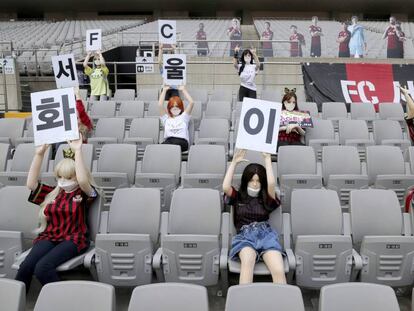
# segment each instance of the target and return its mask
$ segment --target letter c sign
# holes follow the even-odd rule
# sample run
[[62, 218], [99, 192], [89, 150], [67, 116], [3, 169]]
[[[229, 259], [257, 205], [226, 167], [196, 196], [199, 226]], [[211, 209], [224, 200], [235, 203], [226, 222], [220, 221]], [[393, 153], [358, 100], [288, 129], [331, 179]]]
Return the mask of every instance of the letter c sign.
[[158, 21], [159, 35], [159, 43], [164, 44], [176, 44], [176, 21], [168, 20], [160, 20]]

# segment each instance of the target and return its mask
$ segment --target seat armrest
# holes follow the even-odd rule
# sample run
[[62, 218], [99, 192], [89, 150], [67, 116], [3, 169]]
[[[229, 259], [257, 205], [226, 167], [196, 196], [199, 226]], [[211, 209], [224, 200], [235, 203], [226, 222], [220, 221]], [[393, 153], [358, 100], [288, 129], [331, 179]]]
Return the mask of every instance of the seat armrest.
[[361, 270], [363, 266], [363, 263], [361, 255], [354, 249], [352, 249], [352, 256], [355, 270]]
[[161, 216], [161, 220], [160, 231], [161, 237], [167, 235], [168, 231], [169, 216], [169, 212], [162, 212]]
[[226, 212], [224, 213], [222, 213], [222, 224], [221, 228], [222, 244], [222, 248], [227, 248], [229, 247], [230, 239], [230, 213]]
[[153, 257], [152, 262], [153, 269], [154, 269], [156, 273], [157, 279], [160, 282], [164, 282], [164, 276], [161, 268], [162, 264], [162, 248], [158, 248], [156, 252]]
[[283, 220], [283, 236], [284, 248], [286, 249], [290, 249], [291, 247], [291, 229], [290, 214], [288, 213], [284, 213], [282, 214]]
[[102, 211], [101, 214], [101, 219], [100, 224], [99, 233], [108, 233], [108, 225], [109, 215], [109, 211]]
[[68, 271], [73, 269], [79, 266], [83, 265], [85, 256], [85, 254], [89, 253], [90, 251], [94, 249], [94, 247], [91, 247], [87, 252], [73, 258], [65, 262], [59, 266], [57, 267], [57, 271]]
[[24, 261], [31, 250], [31, 248], [27, 250], [19, 255], [14, 263], [13, 262], [12, 269], [17, 270], [19, 269], [22, 262]]
[[350, 236], [351, 234], [351, 229], [350, 214], [348, 213], [343, 213], [343, 234], [347, 236]]
[[411, 225], [411, 218], [409, 213], [403, 213], [403, 230], [402, 234], [405, 236], [411, 236], [412, 232]]
[[295, 271], [296, 265], [296, 261], [295, 256], [292, 249], [288, 248], [289, 249], [285, 249], [286, 257], [286, 258], [288, 262], [288, 266], [289, 270], [287, 272]]
[[95, 254], [96, 256], [95, 248], [92, 249], [86, 253], [85, 254], [84, 260], [83, 263], [84, 267], [90, 269], [95, 260]]

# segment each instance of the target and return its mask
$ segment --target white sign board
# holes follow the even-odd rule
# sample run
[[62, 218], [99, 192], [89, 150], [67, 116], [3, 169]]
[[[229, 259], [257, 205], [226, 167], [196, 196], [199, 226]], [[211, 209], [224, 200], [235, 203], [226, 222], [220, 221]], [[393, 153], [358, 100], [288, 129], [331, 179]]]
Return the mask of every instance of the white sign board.
[[102, 49], [102, 34], [101, 29], [95, 29], [91, 30], [87, 30], [86, 33], [86, 51], [97, 51]]
[[164, 44], [176, 44], [176, 21], [170, 20], [160, 20], [158, 21], [159, 39], [159, 43]]
[[15, 73], [14, 64], [14, 60], [9, 58], [0, 58], [0, 74], [12, 75]]
[[57, 88], [62, 88], [75, 87], [79, 85], [74, 56], [73, 54], [68, 54], [66, 55], [52, 56], [52, 62], [55, 80], [56, 82]]
[[63, 89], [59, 89], [41, 92], [31, 93], [31, 101], [33, 125], [34, 137], [34, 142], [36, 146], [44, 144], [49, 144], [71, 140], [78, 139], [79, 137], [77, 117], [75, 97], [73, 88], [65, 88]]
[[186, 54], [164, 54], [163, 57], [163, 80], [165, 85], [179, 86], [180, 85], [186, 85]]
[[254, 99], [245, 97], [243, 101], [237, 136], [236, 145], [236, 149], [245, 149], [273, 154], [276, 153], [282, 104], [280, 103]]
[[139, 73], [152, 73], [154, 72], [153, 57], [136, 57], [136, 72]]

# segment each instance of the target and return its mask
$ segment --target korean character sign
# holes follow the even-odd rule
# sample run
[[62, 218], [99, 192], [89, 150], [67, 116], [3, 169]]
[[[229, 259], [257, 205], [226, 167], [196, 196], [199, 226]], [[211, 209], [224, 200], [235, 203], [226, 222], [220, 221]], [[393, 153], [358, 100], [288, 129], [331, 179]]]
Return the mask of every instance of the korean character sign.
[[276, 153], [279, 130], [282, 105], [281, 103], [272, 102], [254, 99], [245, 97], [243, 101], [239, 124], [236, 142], [236, 148], [241, 149], [245, 149], [273, 154]]
[[91, 30], [87, 30], [86, 33], [86, 51], [97, 51], [102, 49], [102, 33], [101, 29], [95, 29]]
[[186, 85], [186, 54], [167, 54], [163, 56], [163, 76], [164, 84], [173, 86]]
[[170, 20], [160, 20], [158, 21], [159, 39], [159, 43], [162, 44], [176, 44], [176, 21]]
[[79, 137], [77, 117], [75, 97], [73, 88], [63, 88], [54, 90], [31, 93], [31, 101], [34, 137], [34, 142], [36, 146], [44, 144], [51, 144], [64, 141], [78, 139]]
[[68, 54], [66, 55], [52, 56], [52, 62], [55, 80], [56, 82], [57, 88], [75, 87], [79, 85], [74, 56], [73, 54]]

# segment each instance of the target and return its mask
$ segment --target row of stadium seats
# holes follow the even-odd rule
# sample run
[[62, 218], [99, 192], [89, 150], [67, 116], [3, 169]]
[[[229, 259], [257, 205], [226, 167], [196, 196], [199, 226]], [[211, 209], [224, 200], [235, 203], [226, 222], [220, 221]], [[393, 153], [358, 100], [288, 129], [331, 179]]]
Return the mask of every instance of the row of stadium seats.
[[[116, 300], [114, 288], [110, 285], [87, 281], [68, 281], [48, 284], [43, 287], [37, 300], [34, 311], [51, 311], [56, 310], [67, 311], [74, 307], [72, 296], [76, 297], [76, 310], [81, 311], [93, 310], [108, 311], [115, 311]], [[209, 301], [206, 288], [199, 285], [172, 283], [144, 285], [134, 288], [129, 302], [128, 311], [168, 310], [173, 311], [188, 311], [192, 310], [203, 311], [209, 311]], [[382, 285], [363, 283], [344, 283], [324, 286], [321, 290], [318, 311], [334, 310], [338, 311], [359, 310], [400, 311], [396, 295], [390, 287]], [[260, 310], [270, 310], [276, 307], [281, 310], [300, 311], [305, 311], [305, 306], [300, 289], [291, 285], [280, 285], [260, 283], [234, 286], [229, 289], [224, 311], [248, 311], [256, 308]], [[24, 291], [24, 284], [13, 280], [0, 279], [0, 289], [4, 294], [4, 304], [7, 310], [24, 311], [26, 302]], [[66, 295], [69, 291], [72, 295]]]
[[[290, 197], [293, 190], [300, 188], [310, 189], [323, 187], [334, 190], [339, 194], [342, 204], [346, 205], [349, 200], [349, 192], [353, 189], [362, 189], [370, 187], [395, 190], [402, 205], [406, 190], [414, 184], [414, 147], [410, 147], [407, 152], [408, 162], [405, 162], [400, 149], [394, 146], [367, 146], [367, 163], [360, 161], [358, 150], [355, 146], [324, 146], [322, 150], [322, 162], [317, 162], [314, 150], [308, 146], [285, 146], [280, 148], [277, 163], [273, 163], [274, 173], [278, 177], [283, 209], [286, 212], [290, 211]], [[107, 207], [110, 203], [114, 192], [117, 188], [130, 187], [155, 187], [163, 189], [163, 209], [168, 211], [172, 191], [178, 187], [185, 188], [207, 188], [221, 190], [222, 182], [227, 166], [224, 146], [198, 145], [191, 145], [187, 161], [181, 161], [180, 147], [172, 145], [146, 145], [142, 160], [137, 159], [137, 146], [132, 144], [104, 144], [98, 160], [93, 160], [93, 144], [85, 144], [83, 148], [85, 163], [92, 172], [97, 184], [105, 191]], [[27, 176], [34, 153], [34, 144], [19, 144], [12, 159], [8, 158], [10, 146], [6, 144], [0, 144], [0, 185], [25, 185]], [[57, 151], [55, 160], [51, 160], [51, 152], [46, 153], [41, 171], [43, 183], [56, 184], [53, 173], [54, 167], [62, 158], [62, 149], [66, 145], [61, 145]], [[253, 163], [264, 164], [259, 152], [248, 151], [245, 158]], [[246, 163], [238, 165], [234, 179], [234, 185], [239, 184]]]
[[[116, 189], [109, 211], [101, 212], [101, 200], [96, 200], [88, 210], [89, 228], [93, 242], [87, 252], [59, 266], [58, 271], [68, 271], [80, 266], [90, 269], [95, 280], [119, 287], [129, 287], [152, 283], [154, 274], [158, 282], [180, 282], [210, 286], [217, 285], [225, 293], [228, 287], [228, 272], [240, 274], [240, 262], [228, 257], [232, 238], [236, 233], [233, 222], [232, 212], [222, 212], [219, 190], [209, 189], [177, 189], [173, 193], [170, 211], [162, 212], [160, 189], [136, 188]], [[336, 191], [320, 189], [298, 189], [292, 192], [292, 213], [282, 213], [280, 207], [271, 213], [269, 223], [280, 234], [280, 241], [285, 251], [284, 266], [288, 282], [307, 289], [317, 289], [330, 284], [355, 281], [382, 284], [394, 287], [412, 286], [414, 279], [412, 268], [414, 257], [413, 214], [402, 213], [396, 194], [392, 190], [372, 189], [351, 191], [349, 212], [343, 213]], [[3, 253], [0, 276], [12, 279], [21, 263], [29, 252], [28, 245], [33, 237], [33, 229], [37, 226], [38, 208], [27, 201], [29, 190], [23, 186], [8, 186], [0, 189], [0, 203], [2, 216], [0, 220], [0, 249]], [[271, 275], [263, 261], [259, 261], [254, 269], [254, 275]]]

